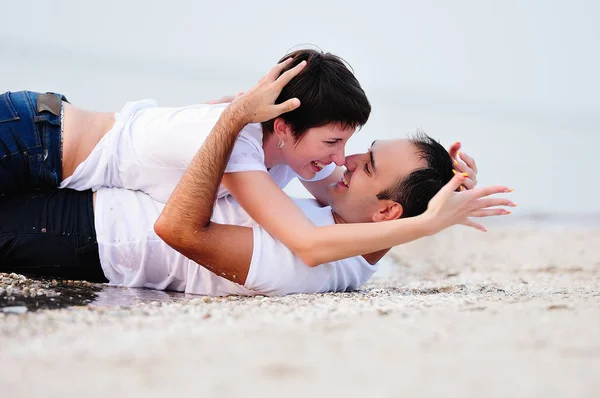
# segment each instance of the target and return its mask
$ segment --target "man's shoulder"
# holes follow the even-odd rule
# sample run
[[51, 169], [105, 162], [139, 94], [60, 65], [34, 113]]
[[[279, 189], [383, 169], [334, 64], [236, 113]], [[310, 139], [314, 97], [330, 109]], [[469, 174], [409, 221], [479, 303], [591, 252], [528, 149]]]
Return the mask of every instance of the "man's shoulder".
[[310, 198], [292, 198], [292, 199], [295, 203], [302, 211], [308, 219], [309, 218], [316, 226], [330, 225], [335, 223], [334, 219], [332, 214], [331, 207], [328, 206], [322, 207], [316, 199]]
[[[218, 222], [236, 225], [251, 226], [259, 226], [245, 211], [241, 205], [231, 195], [227, 195], [218, 199], [215, 204], [213, 215], [213, 221]], [[303, 198], [298, 198], [290, 197], [302, 211], [305, 216], [318, 226], [335, 224], [330, 206], [322, 207], [315, 199]]]

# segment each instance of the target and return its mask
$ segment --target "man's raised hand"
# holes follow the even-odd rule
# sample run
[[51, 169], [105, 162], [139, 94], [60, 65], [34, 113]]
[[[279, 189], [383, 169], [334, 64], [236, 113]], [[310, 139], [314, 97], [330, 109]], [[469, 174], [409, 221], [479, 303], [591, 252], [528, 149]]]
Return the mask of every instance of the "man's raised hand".
[[235, 109], [243, 113], [247, 123], [257, 123], [270, 120], [284, 113], [294, 110], [300, 106], [300, 101], [296, 98], [291, 98], [280, 104], [274, 104], [284, 86], [289, 83], [292, 79], [299, 74], [306, 65], [306, 61], [301, 62], [293, 68], [281, 73], [293, 60], [293, 58], [288, 58], [271, 69], [268, 74], [261, 79], [254, 87], [235, 99], [231, 105]]

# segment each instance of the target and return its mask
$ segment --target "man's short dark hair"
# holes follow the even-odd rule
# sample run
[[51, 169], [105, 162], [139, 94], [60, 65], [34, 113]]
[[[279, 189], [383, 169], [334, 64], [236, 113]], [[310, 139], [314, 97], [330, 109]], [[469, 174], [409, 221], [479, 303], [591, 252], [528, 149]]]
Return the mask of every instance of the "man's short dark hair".
[[403, 206], [403, 215], [399, 218], [404, 218], [416, 216], [425, 212], [429, 202], [441, 188], [453, 178], [453, 165], [452, 160], [448, 152], [441, 144], [419, 130], [411, 139], [411, 143], [415, 146], [420, 157], [427, 161], [427, 166], [412, 172], [407, 176], [397, 181], [394, 185], [378, 194], [377, 198], [381, 200], [393, 200]]
[[[284, 71], [290, 69], [305, 60], [307, 64], [300, 74], [292, 79], [283, 89], [276, 101], [280, 103], [295, 97], [301, 101], [301, 107], [291, 112], [285, 113], [280, 116], [293, 130], [294, 137], [297, 142], [305, 134], [308, 129], [322, 126], [332, 123], [338, 124], [345, 128], [359, 128], [367, 122], [371, 111], [371, 106], [365, 93], [353, 73], [342, 59], [332, 54], [310, 49], [303, 49], [289, 53], [278, 62], [291, 58], [295, 59]], [[273, 133], [273, 120], [263, 123], [263, 129], [265, 134]]]

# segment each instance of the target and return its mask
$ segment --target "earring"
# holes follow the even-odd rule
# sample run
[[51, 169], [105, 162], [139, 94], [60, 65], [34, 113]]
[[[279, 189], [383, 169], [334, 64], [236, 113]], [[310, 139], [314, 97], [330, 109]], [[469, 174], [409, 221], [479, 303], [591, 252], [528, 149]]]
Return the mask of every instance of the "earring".
[[284, 144], [284, 140], [282, 139], [278, 142], [277, 146], [279, 149], [283, 148]]

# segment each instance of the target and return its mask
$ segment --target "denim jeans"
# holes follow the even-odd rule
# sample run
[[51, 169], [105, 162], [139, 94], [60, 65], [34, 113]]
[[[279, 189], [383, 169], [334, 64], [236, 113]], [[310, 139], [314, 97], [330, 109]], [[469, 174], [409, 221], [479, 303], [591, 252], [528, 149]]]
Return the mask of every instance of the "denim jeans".
[[7, 92], [0, 95], [0, 196], [11, 195], [20, 192], [28, 192], [57, 187], [62, 180], [62, 149], [61, 116], [62, 102], [67, 100], [62, 94], [48, 93], [43, 94], [27, 91]]
[[101, 267], [94, 221], [93, 198], [93, 191], [76, 191], [68, 189], [54, 189], [33, 193], [21, 193], [0, 198], [0, 272], [14, 272], [37, 277], [49, 277], [87, 280], [91, 282], [107, 282]]

